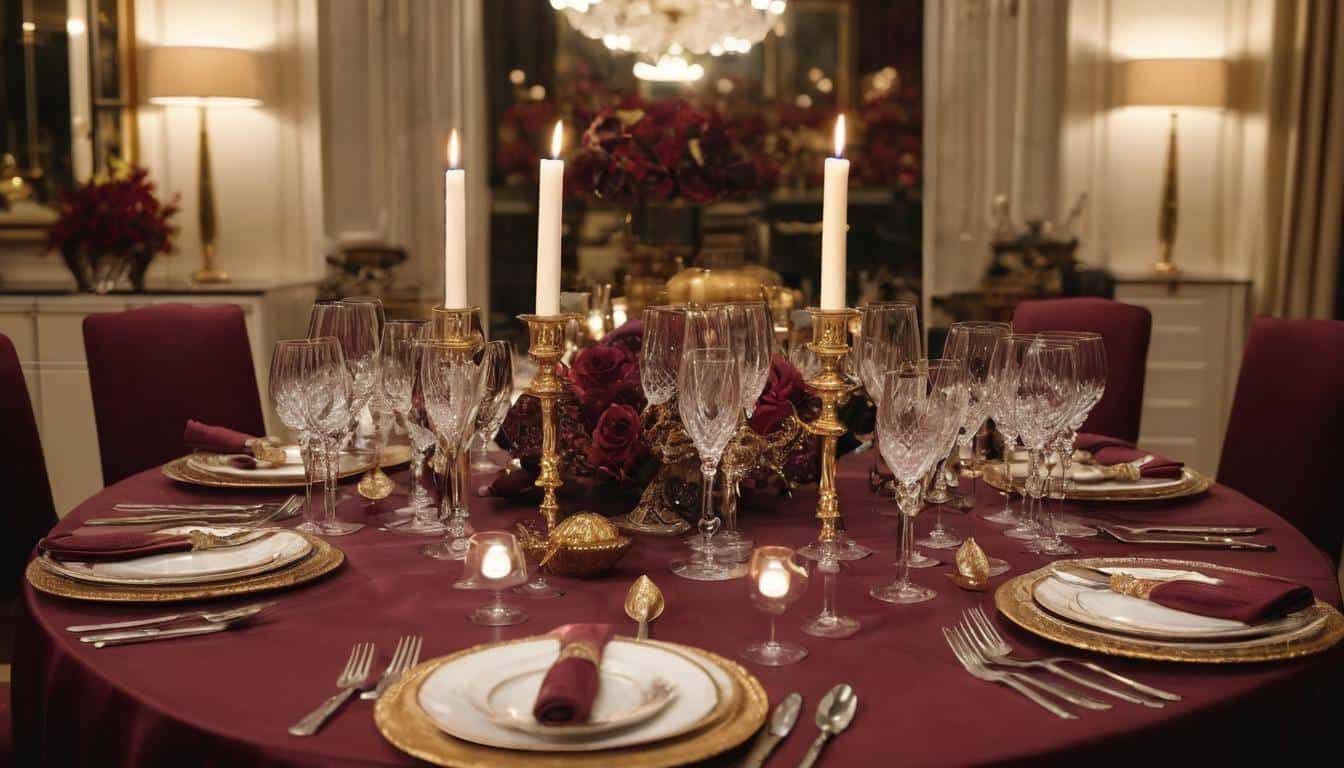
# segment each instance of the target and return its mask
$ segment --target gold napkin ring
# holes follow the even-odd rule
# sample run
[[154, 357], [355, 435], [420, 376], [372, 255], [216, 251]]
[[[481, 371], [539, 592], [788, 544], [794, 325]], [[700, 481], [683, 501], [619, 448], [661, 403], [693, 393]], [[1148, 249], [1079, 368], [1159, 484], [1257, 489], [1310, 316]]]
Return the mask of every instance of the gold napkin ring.
[[1154, 588], [1163, 582], [1159, 580], [1142, 579], [1126, 574], [1117, 573], [1110, 576], [1110, 588], [1114, 592], [1142, 599], [1149, 599]]
[[595, 666], [599, 664], [601, 653], [594, 643], [586, 642], [570, 642], [562, 647], [559, 656], [558, 661], [564, 660], [570, 658], [577, 658], [585, 660], [591, 663]]

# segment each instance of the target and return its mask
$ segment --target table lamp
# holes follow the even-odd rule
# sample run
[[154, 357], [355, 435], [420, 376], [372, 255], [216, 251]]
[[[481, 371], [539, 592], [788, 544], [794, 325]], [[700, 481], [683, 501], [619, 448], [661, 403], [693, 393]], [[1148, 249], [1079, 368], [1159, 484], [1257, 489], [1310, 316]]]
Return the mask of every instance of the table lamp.
[[[1180, 108], [1219, 108], [1224, 105], [1226, 92], [1226, 68], [1221, 59], [1164, 58], [1131, 60], [1122, 63], [1122, 104], [1126, 106]], [[1170, 127], [1158, 228], [1160, 256], [1154, 267], [1158, 273], [1174, 275], [1180, 271], [1171, 257], [1178, 224], [1177, 112], [1173, 109], [1170, 115]]]
[[169, 106], [194, 106], [199, 110], [198, 191], [198, 214], [203, 253], [202, 267], [193, 273], [192, 280], [198, 283], [221, 283], [229, 281], [229, 275], [215, 265], [215, 244], [217, 225], [208, 141], [207, 108], [261, 106], [262, 77], [260, 55], [257, 51], [229, 48], [182, 46], [163, 46], [148, 49], [146, 59], [146, 91], [150, 104]]

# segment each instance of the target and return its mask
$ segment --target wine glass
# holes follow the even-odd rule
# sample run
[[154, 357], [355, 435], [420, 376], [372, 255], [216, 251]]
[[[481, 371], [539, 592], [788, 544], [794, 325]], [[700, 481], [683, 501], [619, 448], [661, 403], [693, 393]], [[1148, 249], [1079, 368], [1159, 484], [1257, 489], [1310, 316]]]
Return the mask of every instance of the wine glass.
[[[1107, 373], [1107, 361], [1104, 340], [1100, 333], [1075, 331], [1046, 331], [1038, 335], [1049, 341], [1068, 342], [1075, 346], [1079, 392], [1076, 411], [1052, 443], [1052, 451], [1057, 455], [1057, 463], [1060, 468], [1059, 503], [1061, 513], [1067, 492], [1076, 437], [1092, 410], [1104, 395]], [[1056, 519], [1055, 530], [1061, 536], [1091, 536], [1096, 534], [1096, 529], [1071, 521]]]
[[414, 535], [437, 535], [444, 533], [444, 527], [438, 520], [430, 496], [422, 484], [427, 450], [434, 444], [434, 434], [427, 424], [423, 406], [423, 395], [418, 382], [419, 339], [427, 322], [420, 320], [392, 320], [385, 324], [381, 347], [382, 361], [382, 394], [394, 417], [406, 432], [411, 445], [411, 481], [408, 505], [393, 511], [393, 519], [384, 524], [387, 529]]
[[685, 308], [678, 306], [656, 306], [645, 308], [642, 316], [644, 324], [640, 360], [642, 385], [646, 400], [651, 405], [662, 405], [672, 400], [676, 393], [677, 375], [680, 367], [682, 346], [685, 329]]
[[770, 632], [768, 641], [747, 646], [740, 654], [748, 660], [767, 666], [781, 666], [798, 662], [807, 656], [807, 649], [795, 643], [776, 640], [776, 619], [804, 594], [809, 580], [807, 570], [796, 561], [794, 550], [780, 546], [765, 546], [753, 550], [747, 567], [750, 581], [750, 596], [753, 603], [770, 616]]
[[966, 361], [967, 371], [968, 410], [957, 440], [960, 454], [970, 449], [972, 487], [969, 495], [957, 496], [955, 503], [959, 508], [967, 510], [974, 508], [980, 474], [979, 457], [975, 455], [975, 439], [990, 414], [994, 383], [990, 363], [997, 340], [1012, 333], [1011, 324], [987, 321], [956, 322], [950, 327], [944, 350], [943, 357], [960, 357]]
[[466, 545], [462, 579], [455, 584], [455, 588], [488, 590], [493, 592], [494, 600], [469, 614], [469, 619], [478, 625], [495, 627], [519, 624], [527, 620], [528, 616], [523, 610], [504, 601], [504, 591], [527, 580], [527, 566], [522, 550], [513, 534], [502, 531], [486, 531], [472, 535]]
[[[1076, 349], [1072, 343], [1056, 343], [1038, 337], [1021, 342], [1026, 346], [1017, 380], [1015, 408], [1022, 438], [1030, 459], [1025, 489], [1039, 507], [1047, 491], [1048, 471], [1044, 467], [1045, 452], [1050, 446], [1050, 442], [1075, 414], [1079, 393], [1077, 376]], [[1053, 514], [1048, 508], [1041, 507], [1040, 536], [1031, 542], [1029, 549], [1042, 554], [1059, 555], [1076, 554], [1075, 549], [1061, 540], [1055, 530]]]
[[[348, 390], [340, 345], [334, 338], [279, 340], [274, 347], [270, 370], [269, 393], [280, 420], [297, 433], [305, 475], [305, 521], [297, 529], [307, 532], [331, 536], [343, 535], [361, 529], [362, 525], [340, 521], [336, 517], [334, 488], [328, 484], [325, 442], [331, 439], [332, 418], [344, 418], [348, 400]], [[319, 479], [323, 484], [323, 515], [319, 516], [313, 506], [311, 485]]]
[[672, 572], [685, 578], [706, 581], [716, 581], [737, 578], [745, 573], [745, 568], [738, 564], [718, 564], [710, 540], [721, 524], [713, 510], [713, 486], [722, 454], [732, 436], [740, 415], [738, 370], [726, 311], [721, 308], [688, 309], [685, 318], [685, 332], [682, 359], [677, 381], [678, 405], [682, 423], [701, 459], [702, 487], [701, 514], [698, 526], [701, 537], [701, 546], [692, 550], [691, 558], [673, 563]]
[[[1034, 527], [1026, 511], [1020, 516], [1012, 509], [1013, 480], [1012, 457], [1020, 438], [1015, 409], [1016, 387], [1016, 377], [1020, 369], [1020, 359], [1025, 347], [1015, 341], [1019, 338], [1030, 338], [1029, 334], [1010, 334], [997, 341], [990, 363], [991, 376], [996, 384], [991, 392], [991, 414], [997, 431], [1002, 439], [1002, 470], [1006, 488], [1002, 493], [1006, 504], [999, 512], [984, 516], [986, 520], [999, 524], [1013, 526], [1006, 533], [1014, 533], [1025, 529], [1028, 536], [1034, 536]], [[1022, 502], [1027, 503], [1025, 493]]]
[[960, 361], [939, 360], [909, 364], [886, 374], [877, 419], [878, 446], [897, 484], [897, 501], [902, 513], [901, 558], [898, 578], [893, 584], [872, 588], [869, 593], [878, 600], [900, 604], [923, 602], [937, 596], [934, 590], [913, 584], [909, 579], [909, 563], [904, 551], [912, 549], [913, 521], [923, 503], [923, 477], [932, 469], [948, 439], [960, 426], [965, 399], [964, 366]]
[[[349, 422], [343, 434], [329, 445], [327, 455], [327, 472], [335, 483], [341, 452], [356, 434], [363, 411], [370, 404], [377, 392], [380, 373], [380, 348], [383, 314], [381, 302], [376, 300], [344, 300], [315, 302], [310, 314], [308, 338], [331, 336], [339, 340], [344, 357], [346, 371], [350, 380], [349, 395]], [[376, 459], [377, 445], [373, 449]]]
[[[437, 449], [445, 452], [445, 467], [450, 469], [456, 465], [472, 433], [481, 399], [482, 370], [488, 363], [477, 363], [471, 351], [455, 343], [422, 340], [420, 373], [427, 415], [437, 438]], [[423, 546], [422, 553], [435, 559], [461, 559], [466, 556], [468, 539], [472, 532], [466, 507], [467, 495], [459, 484], [454, 483], [451, 498], [443, 499], [446, 520], [444, 541]], [[495, 354], [487, 350], [485, 357], [490, 358]]]
[[479, 448], [478, 458], [471, 465], [472, 470], [480, 472], [496, 471], [501, 467], [489, 458], [486, 448], [493, 440], [504, 420], [512, 403], [514, 390], [513, 347], [509, 341], [489, 341], [484, 347], [494, 349], [491, 365], [483, 374], [483, 400], [478, 410], [474, 435], [475, 443]]

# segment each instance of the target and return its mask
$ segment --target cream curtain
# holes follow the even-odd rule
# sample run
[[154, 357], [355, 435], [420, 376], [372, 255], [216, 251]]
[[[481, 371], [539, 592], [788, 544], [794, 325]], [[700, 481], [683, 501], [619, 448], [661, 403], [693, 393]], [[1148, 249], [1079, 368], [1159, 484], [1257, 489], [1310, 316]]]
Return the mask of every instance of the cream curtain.
[[1335, 0], [1281, 0], [1276, 7], [1275, 40], [1271, 65], [1270, 157], [1267, 177], [1272, 185], [1268, 199], [1267, 253], [1261, 277], [1260, 310], [1278, 316], [1331, 318], [1344, 307], [1336, 307], [1341, 253], [1341, 229], [1344, 224], [1344, 8]]

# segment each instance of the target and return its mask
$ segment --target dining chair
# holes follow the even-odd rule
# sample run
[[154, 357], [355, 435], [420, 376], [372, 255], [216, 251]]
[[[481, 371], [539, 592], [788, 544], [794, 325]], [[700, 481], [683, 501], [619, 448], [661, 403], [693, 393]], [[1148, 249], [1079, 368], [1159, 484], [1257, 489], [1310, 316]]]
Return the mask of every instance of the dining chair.
[[1023, 301], [1014, 309], [1013, 328], [1017, 332], [1082, 331], [1099, 333], [1103, 337], [1107, 354], [1107, 380], [1105, 393], [1084, 424], [1082, 431], [1111, 436], [1134, 442], [1138, 439], [1152, 320], [1149, 309], [1108, 299], [1091, 297]]
[[1344, 434], [1344, 322], [1332, 320], [1257, 318], [1253, 321], [1244, 351], [1216, 480], [1244, 494], [1289, 521], [1338, 564], [1344, 544], [1344, 471], [1339, 462]]
[[108, 486], [128, 476], [184, 455], [183, 431], [188, 418], [261, 436], [265, 427], [243, 311], [236, 305], [195, 305], [171, 303], [115, 313], [91, 315], [84, 320], [84, 338], [104, 482]]
[[0, 537], [0, 577], [0, 603], [4, 603], [6, 620], [10, 614], [10, 603], [20, 595], [23, 572], [34, 546], [57, 522], [51, 489], [39, 435], [25, 380], [15, 346], [7, 336], [0, 334], [0, 422], [5, 437], [0, 440], [0, 486], [6, 494], [4, 532]]

